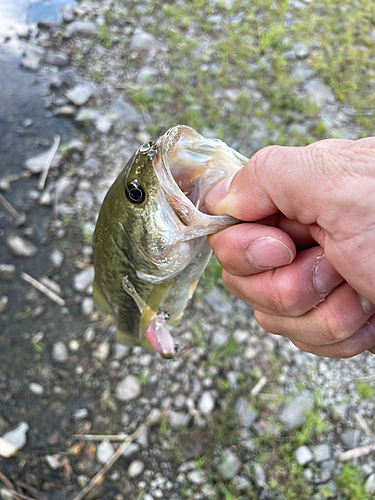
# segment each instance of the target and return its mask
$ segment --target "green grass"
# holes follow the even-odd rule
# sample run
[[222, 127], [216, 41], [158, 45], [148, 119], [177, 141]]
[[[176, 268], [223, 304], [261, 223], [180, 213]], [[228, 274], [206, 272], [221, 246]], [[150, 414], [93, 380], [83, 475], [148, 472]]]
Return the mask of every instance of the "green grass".
[[345, 496], [345, 500], [370, 500], [374, 495], [366, 494], [364, 482], [363, 478], [360, 474], [357, 469], [346, 463], [343, 468], [339, 476], [335, 480], [340, 490]]
[[365, 382], [359, 382], [357, 386], [357, 391], [361, 398], [365, 399], [369, 399], [373, 397], [374, 395], [374, 390], [372, 386]]

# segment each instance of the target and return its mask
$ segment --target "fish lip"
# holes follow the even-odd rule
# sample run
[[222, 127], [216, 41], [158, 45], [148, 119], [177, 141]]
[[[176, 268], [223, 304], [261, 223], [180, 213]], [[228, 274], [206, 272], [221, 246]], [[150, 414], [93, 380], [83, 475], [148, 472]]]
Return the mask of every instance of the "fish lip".
[[154, 159], [154, 171], [166, 198], [168, 202], [181, 222], [186, 226], [192, 225], [198, 212], [203, 215], [184, 194], [176, 182], [169, 166], [169, 159], [174, 146], [184, 131], [198, 135], [192, 128], [184, 125], [178, 125], [171, 128], [162, 136], [156, 141], [155, 146], [157, 153]]
[[155, 141], [154, 148], [156, 152], [153, 162], [154, 171], [167, 202], [171, 207], [179, 220], [182, 224], [182, 229], [179, 239], [185, 241], [210, 234], [236, 223], [240, 221], [231, 217], [222, 215], [218, 216], [214, 215], [210, 215], [199, 210], [189, 198], [185, 195], [175, 179], [170, 167], [170, 158], [175, 149], [176, 144], [183, 135], [186, 139], [193, 138], [203, 142], [217, 141], [219, 147], [224, 148], [225, 151], [230, 151], [230, 160], [237, 156], [236, 167], [232, 167], [238, 169], [238, 160], [243, 165], [246, 163], [247, 159], [224, 143], [216, 139], [215, 140], [207, 139], [202, 136], [191, 127], [184, 125], [178, 125], [169, 129], [165, 134]]

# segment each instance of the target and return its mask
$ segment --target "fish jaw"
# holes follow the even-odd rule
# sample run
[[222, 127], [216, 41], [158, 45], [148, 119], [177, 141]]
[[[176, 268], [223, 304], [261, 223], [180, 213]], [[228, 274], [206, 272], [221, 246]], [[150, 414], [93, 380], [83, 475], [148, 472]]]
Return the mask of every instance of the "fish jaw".
[[218, 139], [209, 139], [202, 136], [190, 127], [179, 125], [170, 129], [159, 139], [153, 166], [161, 188], [167, 201], [182, 224], [178, 232], [178, 241], [187, 241], [214, 233], [239, 222], [238, 220], [228, 216], [214, 216], [204, 213], [204, 199], [208, 192], [220, 181], [235, 173], [247, 163], [248, 159]]

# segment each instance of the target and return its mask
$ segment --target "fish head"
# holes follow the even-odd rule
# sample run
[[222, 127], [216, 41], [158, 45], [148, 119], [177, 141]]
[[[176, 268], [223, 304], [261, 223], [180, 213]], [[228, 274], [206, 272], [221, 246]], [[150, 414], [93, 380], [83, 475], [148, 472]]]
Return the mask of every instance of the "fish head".
[[199, 255], [206, 236], [238, 222], [237, 220], [227, 216], [213, 216], [205, 213], [204, 198], [208, 191], [218, 182], [235, 172], [246, 163], [247, 159], [219, 140], [205, 138], [189, 127], [180, 125], [170, 129], [156, 140], [143, 145], [136, 151], [115, 182], [115, 203], [117, 207], [118, 220], [117, 243], [141, 278], [152, 283], [160, 283], [175, 276]]

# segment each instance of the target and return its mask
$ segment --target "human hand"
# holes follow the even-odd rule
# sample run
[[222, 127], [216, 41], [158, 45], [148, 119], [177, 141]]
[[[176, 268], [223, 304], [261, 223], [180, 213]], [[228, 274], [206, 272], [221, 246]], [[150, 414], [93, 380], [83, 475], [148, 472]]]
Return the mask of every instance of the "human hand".
[[265, 330], [288, 337], [300, 349], [322, 356], [335, 357], [351, 357], [367, 349], [375, 353], [375, 137], [355, 141], [335, 140], [320, 141], [304, 148], [270, 146], [256, 153], [245, 166], [233, 176], [216, 185], [207, 195], [205, 205], [210, 214], [230, 215], [244, 221], [256, 221], [256, 223], [242, 223], [210, 236], [209, 241], [223, 269], [223, 277], [230, 291], [236, 296], [253, 306], [256, 319]]

